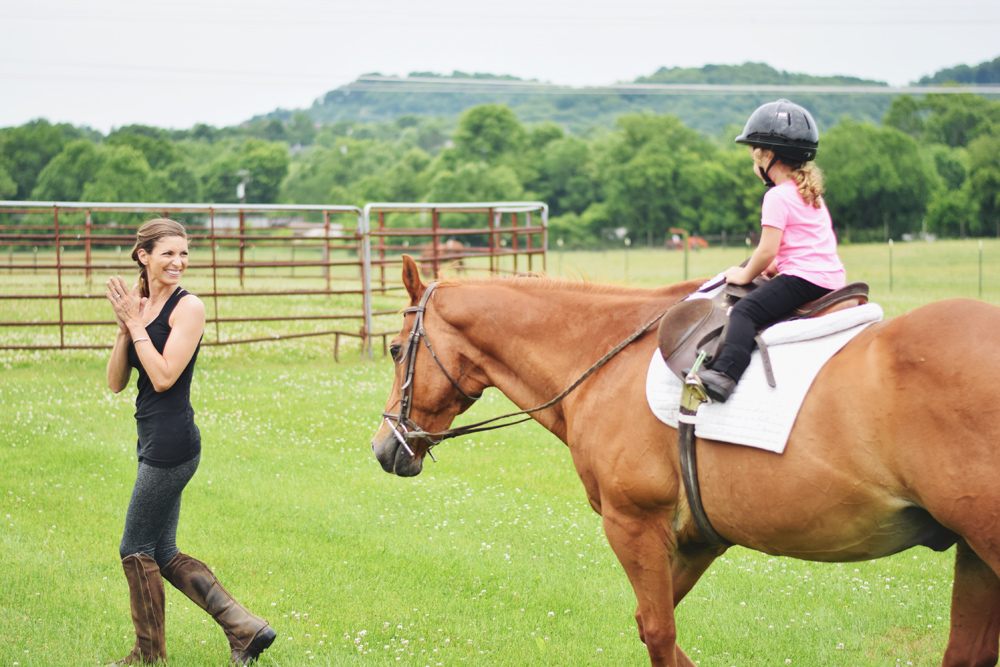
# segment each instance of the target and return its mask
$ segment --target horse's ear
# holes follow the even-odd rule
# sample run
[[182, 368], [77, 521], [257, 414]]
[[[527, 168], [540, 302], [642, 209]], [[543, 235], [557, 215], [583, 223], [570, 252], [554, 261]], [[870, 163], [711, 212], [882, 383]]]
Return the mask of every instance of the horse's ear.
[[422, 282], [417, 264], [409, 254], [402, 255], [403, 263], [402, 280], [413, 304], [418, 304], [427, 286]]

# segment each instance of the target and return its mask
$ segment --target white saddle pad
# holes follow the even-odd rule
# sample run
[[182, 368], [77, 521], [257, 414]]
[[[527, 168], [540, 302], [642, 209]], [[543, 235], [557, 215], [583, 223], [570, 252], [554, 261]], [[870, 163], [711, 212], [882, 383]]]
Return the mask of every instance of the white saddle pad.
[[[695, 419], [695, 432], [698, 437], [759, 448], [777, 453], [783, 452], [800, 407], [815, 377], [824, 364], [849, 341], [868, 326], [882, 319], [883, 311], [877, 304], [870, 303], [836, 312], [821, 317], [780, 323], [765, 331], [762, 337], [767, 346], [776, 385], [773, 389], [767, 383], [759, 352], [754, 350], [750, 365], [726, 403], [702, 403]], [[661, 353], [656, 349], [650, 362], [646, 383], [647, 402], [659, 420], [676, 429], [683, 382], [666, 366]]]

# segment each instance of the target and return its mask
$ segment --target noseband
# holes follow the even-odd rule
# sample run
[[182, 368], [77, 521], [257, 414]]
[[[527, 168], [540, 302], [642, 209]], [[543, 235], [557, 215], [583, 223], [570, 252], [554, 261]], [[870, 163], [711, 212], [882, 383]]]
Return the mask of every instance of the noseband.
[[407, 441], [421, 439], [428, 442], [427, 452], [435, 462], [437, 461], [430, 450], [444, 440], [461, 435], [497, 429], [530, 420], [530, 416], [499, 424], [495, 422], [538, 412], [555, 405], [630, 344], [641, 336], [667, 312], [661, 313], [641, 326], [596, 362], [566, 389], [546, 403], [530, 409], [517, 411], [470, 424], [433, 433], [424, 430], [410, 418], [413, 398], [413, 384], [416, 354], [422, 339], [429, 352], [447, 379], [464, 398], [474, 403], [481, 396], [471, 396], [463, 390], [447, 371], [437, 356], [423, 326], [424, 313], [431, 294], [439, 283], [433, 282], [427, 286], [418, 306], [405, 308], [403, 314], [414, 313], [416, 317], [403, 356], [395, 362], [407, 364], [401, 391], [399, 413], [382, 412], [382, 416], [391, 428], [394, 436], [412, 458], [415, 454]]

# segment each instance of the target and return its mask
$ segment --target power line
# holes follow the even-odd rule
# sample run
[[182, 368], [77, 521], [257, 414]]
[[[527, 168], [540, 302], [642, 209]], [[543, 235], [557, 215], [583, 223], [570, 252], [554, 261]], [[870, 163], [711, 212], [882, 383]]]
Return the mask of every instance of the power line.
[[1000, 85], [971, 86], [935, 85], [896, 87], [868, 85], [724, 84], [629, 83], [600, 86], [575, 87], [528, 81], [460, 79], [441, 79], [426, 77], [407, 77], [362, 76], [356, 81], [336, 90], [347, 92], [430, 93], [494, 94], [557, 95], [620, 95], [641, 96], [664, 95], [735, 95], [773, 93], [840, 95], [858, 95], [945, 94], [968, 93], [988, 95], [1000, 95]]

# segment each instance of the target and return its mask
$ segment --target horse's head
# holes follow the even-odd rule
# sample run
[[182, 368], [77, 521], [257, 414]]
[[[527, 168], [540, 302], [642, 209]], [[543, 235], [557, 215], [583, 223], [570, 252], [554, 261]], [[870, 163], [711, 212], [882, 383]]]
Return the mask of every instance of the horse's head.
[[431, 304], [435, 284], [425, 285], [420, 278], [418, 267], [411, 257], [404, 255], [403, 281], [410, 298], [410, 306], [404, 310], [404, 325], [400, 333], [392, 340], [390, 350], [395, 366], [395, 379], [383, 416], [383, 422], [372, 440], [372, 450], [385, 471], [401, 476], [415, 476], [421, 472], [424, 459], [437, 440], [432, 435], [449, 427], [455, 417], [468, 409], [486, 386], [485, 382], [473, 378], [474, 368], [462, 350], [468, 344], [457, 329], [446, 322]]

